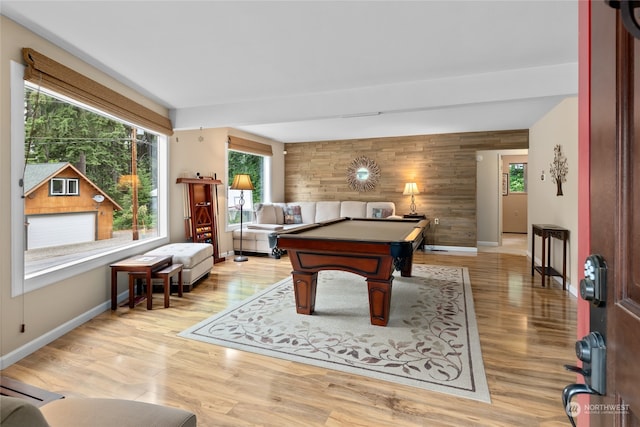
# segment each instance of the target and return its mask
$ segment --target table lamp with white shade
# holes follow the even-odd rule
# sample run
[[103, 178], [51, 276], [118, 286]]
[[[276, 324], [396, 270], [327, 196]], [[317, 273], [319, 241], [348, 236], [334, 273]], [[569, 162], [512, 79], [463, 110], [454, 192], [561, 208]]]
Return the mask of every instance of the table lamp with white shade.
[[416, 210], [415, 197], [416, 194], [420, 194], [416, 183], [414, 182], [409, 182], [411, 183], [406, 183], [404, 188], [403, 195], [411, 195], [410, 214], [416, 214]]

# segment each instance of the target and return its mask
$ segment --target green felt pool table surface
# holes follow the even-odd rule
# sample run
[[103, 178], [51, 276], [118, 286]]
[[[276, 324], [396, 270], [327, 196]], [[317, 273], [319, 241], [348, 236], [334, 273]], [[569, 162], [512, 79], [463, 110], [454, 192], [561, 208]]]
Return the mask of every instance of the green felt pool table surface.
[[[294, 231], [289, 234], [301, 238], [320, 238], [345, 240], [378, 241], [391, 242], [396, 241], [404, 241], [408, 239], [421, 222], [420, 220], [388, 219], [345, 219], [326, 223], [313, 227], [299, 231]], [[282, 235], [287, 239], [286, 233]]]

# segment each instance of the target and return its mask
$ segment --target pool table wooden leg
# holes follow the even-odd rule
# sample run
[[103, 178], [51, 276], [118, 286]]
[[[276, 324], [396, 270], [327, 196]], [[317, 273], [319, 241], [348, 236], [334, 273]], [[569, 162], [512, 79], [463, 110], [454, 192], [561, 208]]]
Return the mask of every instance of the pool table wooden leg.
[[294, 271], [292, 274], [293, 278], [293, 284], [295, 295], [297, 313], [302, 314], [311, 314], [315, 311], [315, 306], [317, 286], [317, 273], [310, 273]]
[[370, 313], [371, 325], [386, 326], [388, 322], [389, 318], [391, 296], [393, 277], [392, 275], [389, 280], [371, 279], [367, 278], [367, 282], [369, 294]]
[[401, 276], [404, 277], [411, 277], [412, 273], [412, 270], [413, 256], [409, 256], [411, 257], [404, 258], [401, 263]]

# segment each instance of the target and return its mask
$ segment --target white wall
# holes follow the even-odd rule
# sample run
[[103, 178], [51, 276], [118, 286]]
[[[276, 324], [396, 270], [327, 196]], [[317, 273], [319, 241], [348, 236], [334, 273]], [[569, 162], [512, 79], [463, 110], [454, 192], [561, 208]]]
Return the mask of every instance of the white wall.
[[485, 150], [477, 152], [477, 234], [477, 244], [480, 246], [497, 246], [501, 243], [499, 238], [501, 218], [500, 199], [500, 175], [499, 150]]
[[[567, 259], [568, 281], [572, 287], [571, 292], [577, 296], [577, 286], [578, 270], [583, 265], [582, 260], [576, 259], [578, 241], [577, 236], [578, 228], [578, 97], [572, 97], [564, 100], [537, 122], [530, 129], [529, 169], [528, 240], [530, 253], [531, 243], [531, 224], [554, 224], [569, 230], [569, 239], [567, 250]], [[549, 175], [550, 165], [554, 158], [554, 148], [555, 144], [560, 144], [567, 159], [568, 167], [567, 181], [563, 185], [563, 196], [556, 196], [556, 186]], [[552, 239], [552, 264], [559, 272], [562, 267], [562, 245], [557, 239]], [[529, 254], [535, 257], [536, 263], [540, 263], [541, 238], [536, 235], [536, 254]], [[546, 178], [543, 182], [540, 177], [544, 170]], [[536, 274], [535, 279], [539, 280], [540, 276]]]

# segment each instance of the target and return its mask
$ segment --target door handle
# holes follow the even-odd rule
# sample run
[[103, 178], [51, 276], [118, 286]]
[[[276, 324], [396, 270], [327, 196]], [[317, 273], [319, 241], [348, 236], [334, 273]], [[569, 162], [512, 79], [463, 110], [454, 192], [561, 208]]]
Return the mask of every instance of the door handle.
[[588, 385], [586, 384], [570, 384], [563, 389], [562, 396], [563, 405], [572, 427], [576, 427], [575, 421], [573, 417], [573, 413], [572, 409], [570, 405], [573, 397], [579, 394], [593, 394], [597, 395], [599, 394]]
[[[575, 343], [575, 352], [578, 359], [583, 362], [581, 367], [565, 365], [565, 369], [579, 374], [584, 377], [584, 384], [570, 384], [563, 389], [562, 396], [563, 406], [572, 426], [575, 427], [571, 402], [574, 396], [581, 394], [602, 395], [606, 394], [606, 348], [604, 336], [599, 331], [593, 331]], [[584, 277], [580, 282], [580, 295], [582, 299], [592, 302], [591, 312], [593, 317], [594, 310], [598, 312], [605, 309], [606, 297], [607, 266], [602, 255], [592, 254], [585, 259], [584, 270]]]
[[575, 366], [565, 365], [565, 369], [581, 374], [585, 380], [585, 384], [572, 384], [568, 385], [563, 389], [562, 396], [563, 405], [566, 413], [573, 427], [576, 426], [571, 409], [571, 401], [574, 396], [581, 394], [604, 395], [606, 392], [606, 348], [604, 339], [599, 332], [592, 332], [576, 342], [575, 349], [577, 358], [583, 362], [583, 367], [581, 368]]

